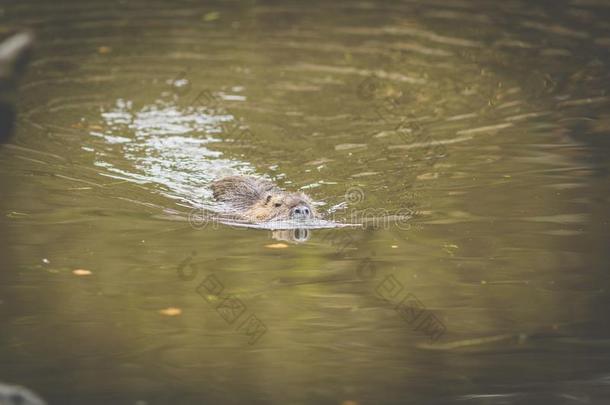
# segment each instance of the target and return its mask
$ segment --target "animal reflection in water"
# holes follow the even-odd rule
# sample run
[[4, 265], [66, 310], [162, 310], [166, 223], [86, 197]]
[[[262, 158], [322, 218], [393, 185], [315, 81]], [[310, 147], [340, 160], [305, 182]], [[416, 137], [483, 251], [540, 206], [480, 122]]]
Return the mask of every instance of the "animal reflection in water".
[[299, 228], [295, 229], [280, 230], [272, 231], [272, 235], [273, 239], [280, 241], [286, 241], [290, 242], [301, 243], [305, 242], [309, 240], [311, 236], [311, 231], [308, 229], [302, 229]]

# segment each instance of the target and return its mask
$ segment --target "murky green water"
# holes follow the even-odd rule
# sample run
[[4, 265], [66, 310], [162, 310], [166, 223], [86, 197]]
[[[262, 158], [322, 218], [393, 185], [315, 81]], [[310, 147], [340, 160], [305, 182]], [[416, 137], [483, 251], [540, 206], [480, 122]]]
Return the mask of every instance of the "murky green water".
[[[33, 26], [39, 38], [36, 57], [21, 88], [20, 121], [15, 139], [0, 149], [2, 271], [0, 275], [0, 380], [27, 385], [53, 404], [300, 403], [417, 404], [605, 403], [610, 397], [610, 328], [608, 321], [610, 94], [610, 8], [607, 2], [591, 0], [559, 2], [463, 1], [225, 3], [117, 1], [1, 3], [0, 26]], [[290, 235], [214, 224], [190, 226], [189, 212], [215, 209], [208, 184], [229, 172], [269, 176], [284, 188], [305, 190], [334, 221], [368, 223], [366, 229], [311, 230], [301, 243], [286, 242]]]

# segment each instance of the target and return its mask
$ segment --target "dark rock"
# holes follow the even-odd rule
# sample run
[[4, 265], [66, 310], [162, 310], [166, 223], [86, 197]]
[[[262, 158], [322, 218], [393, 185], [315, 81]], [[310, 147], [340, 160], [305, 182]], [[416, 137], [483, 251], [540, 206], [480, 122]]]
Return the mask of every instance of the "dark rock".
[[9, 138], [13, 131], [16, 112], [15, 105], [15, 98], [18, 80], [22, 75], [30, 57], [32, 45], [34, 40], [33, 34], [29, 32], [20, 32], [9, 37], [0, 42], [0, 142], [4, 142]]
[[0, 383], [0, 405], [46, 405], [46, 402], [34, 393], [25, 387]]

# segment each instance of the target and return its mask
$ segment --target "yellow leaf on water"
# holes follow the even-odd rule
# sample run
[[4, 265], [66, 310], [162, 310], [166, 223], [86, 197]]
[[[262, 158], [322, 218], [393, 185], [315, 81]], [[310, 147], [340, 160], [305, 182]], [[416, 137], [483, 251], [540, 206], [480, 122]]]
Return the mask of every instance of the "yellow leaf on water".
[[101, 54], [107, 54], [111, 52], [112, 50], [112, 48], [108, 46], [100, 46], [98, 49], [98, 53]]
[[71, 272], [75, 275], [80, 276], [87, 276], [92, 274], [93, 273], [89, 270], [83, 269], [76, 269]]
[[275, 243], [277, 244], [273, 244], [265, 245], [266, 248], [277, 249], [289, 248], [288, 247], [288, 245], [283, 243]]
[[180, 308], [172, 307], [167, 307], [169, 308], [162, 309], [158, 311], [161, 315], [170, 316], [176, 316], [181, 315], [182, 311]]

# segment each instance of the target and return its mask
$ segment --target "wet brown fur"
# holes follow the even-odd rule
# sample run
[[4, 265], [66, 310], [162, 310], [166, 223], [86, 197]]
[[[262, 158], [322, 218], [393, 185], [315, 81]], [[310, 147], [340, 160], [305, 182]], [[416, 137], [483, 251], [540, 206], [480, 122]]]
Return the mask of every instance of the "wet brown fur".
[[292, 209], [299, 205], [306, 205], [311, 212], [311, 218], [318, 218], [317, 214], [310, 198], [302, 193], [291, 193], [280, 189], [271, 181], [250, 176], [229, 176], [212, 183], [212, 189], [215, 200], [226, 203], [239, 217], [252, 222], [259, 222], [273, 220], [290, 219]]

